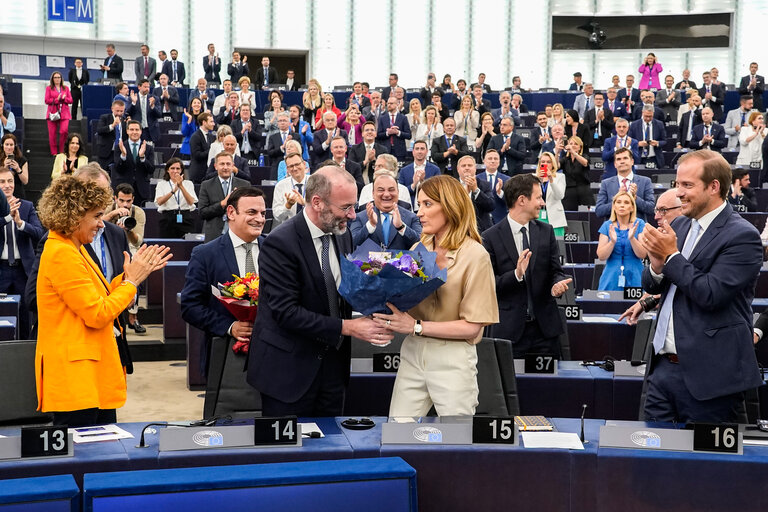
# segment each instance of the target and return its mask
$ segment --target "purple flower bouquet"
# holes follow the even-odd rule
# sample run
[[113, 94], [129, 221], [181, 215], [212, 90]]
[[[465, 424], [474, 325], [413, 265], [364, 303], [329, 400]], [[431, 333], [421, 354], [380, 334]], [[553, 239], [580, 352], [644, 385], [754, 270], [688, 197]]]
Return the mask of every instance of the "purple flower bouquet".
[[447, 270], [439, 268], [436, 263], [437, 254], [429, 251], [420, 243], [413, 251], [394, 251], [383, 249], [373, 241], [367, 240], [351, 254], [341, 260], [341, 271], [342, 275], [339, 293], [356, 311], [366, 316], [376, 312], [391, 313], [385, 303], [390, 302], [402, 311], [407, 311], [417, 305], [441, 286], [447, 280]]

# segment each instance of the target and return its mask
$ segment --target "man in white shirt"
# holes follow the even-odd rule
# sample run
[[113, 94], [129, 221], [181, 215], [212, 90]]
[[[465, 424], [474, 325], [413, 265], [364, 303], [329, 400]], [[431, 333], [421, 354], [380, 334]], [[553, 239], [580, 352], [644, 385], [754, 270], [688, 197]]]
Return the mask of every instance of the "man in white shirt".
[[575, 98], [574, 104], [573, 108], [578, 112], [580, 119], [584, 119], [585, 111], [594, 108], [594, 100], [592, 96], [594, 91], [593, 85], [589, 83], [584, 84], [583, 93]]
[[153, 90], [153, 95], [160, 99], [162, 118], [169, 117], [174, 121], [178, 121], [179, 94], [177, 89], [169, 84], [169, 79], [167, 75], [161, 73], [158, 80], [160, 85]]
[[232, 91], [232, 81], [229, 79], [225, 79], [222, 84], [222, 88], [224, 93], [217, 96], [214, 101], [213, 106], [211, 110], [214, 116], [214, 117], [218, 117], [224, 108], [227, 102], [229, 95]]
[[279, 181], [275, 186], [273, 197], [272, 211], [273, 217], [272, 229], [294, 216], [302, 211], [305, 205], [305, 187], [308, 170], [300, 152], [286, 156], [284, 159], [288, 176]]

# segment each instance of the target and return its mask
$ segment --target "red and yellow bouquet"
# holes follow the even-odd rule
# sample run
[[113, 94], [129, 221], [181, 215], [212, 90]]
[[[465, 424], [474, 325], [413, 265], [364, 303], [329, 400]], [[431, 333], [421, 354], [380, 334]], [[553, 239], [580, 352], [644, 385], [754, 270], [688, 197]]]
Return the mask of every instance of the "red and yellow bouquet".
[[[234, 280], [223, 284], [219, 283], [218, 287], [212, 287], [212, 292], [222, 304], [238, 321], [253, 323], [257, 315], [259, 294], [259, 275], [252, 273], [248, 273], [243, 277], [233, 275]], [[247, 353], [249, 343], [239, 341], [234, 344], [233, 349], [236, 353]]]

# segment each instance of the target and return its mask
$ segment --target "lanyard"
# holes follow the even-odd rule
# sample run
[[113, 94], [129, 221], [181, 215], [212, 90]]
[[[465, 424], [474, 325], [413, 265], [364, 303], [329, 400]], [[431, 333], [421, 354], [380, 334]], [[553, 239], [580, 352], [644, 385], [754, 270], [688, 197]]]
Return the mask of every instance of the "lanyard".
[[546, 202], [546, 197], [548, 185], [549, 182], [547, 181], [542, 184], [542, 197]]
[[176, 200], [177, 204], [177, 211], [180, 211], [181, 208], [180, 207], [181, 192], [179, 189], [174, 195], [174, 199]]
[[105, 278], [107, 278], [107, 264], [105, 244], [104, 237], [104, 233], [103, 231], [100, 237], [101, 258], [102, 268]]

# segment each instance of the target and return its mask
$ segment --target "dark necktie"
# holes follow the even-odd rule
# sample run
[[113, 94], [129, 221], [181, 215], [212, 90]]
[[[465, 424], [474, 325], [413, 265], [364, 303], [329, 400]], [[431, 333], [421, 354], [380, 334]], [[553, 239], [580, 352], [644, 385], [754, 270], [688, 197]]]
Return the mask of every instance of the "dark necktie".
[[330, 242], [331, 235], [324, 235], [321, 237], [322, 247], [321, 256], [323, 277], [326, 289], [327, 297], [329, 308], [329, 315], [334, 318], [339, 317], [338, 293], [335, 280], [331, 271], [329, 251], [331, 240]]
[[8, 255], [8, 264], [11, 266], [15, 265], [16, 261], [13, 240], [13, 222], [6, 224], [6, 243]]
[[[532, 284], [530, 281], [530, 264], [525, 274], [525, 279], [527, 298], [527, 312], [530, 319], [535, 319], [533, 304], [532, 292], [531, 288]], [[522, 244], [523, 250], [530, 250], [530, 246], [526, 227], [522, 227], [520, 231], [522, 235]]]
[[146, 56], [144, 59], [144, 76], [147, 77], [148, 77], [149, 74], [148, 59]]
[[[298, 194], [303, 196], [303, 183], [297, 183], [295, 186], [298, 193]], [[297, 214], [302, 212], [300, 211], [302, 211], [304, 207], [301, 203], [297, 203]]]

